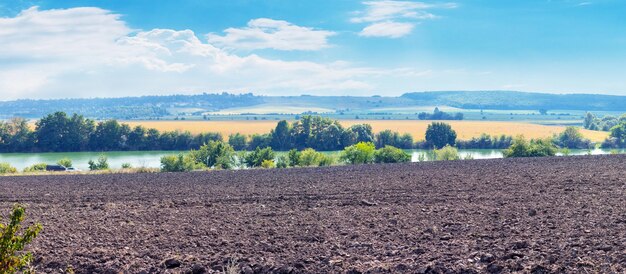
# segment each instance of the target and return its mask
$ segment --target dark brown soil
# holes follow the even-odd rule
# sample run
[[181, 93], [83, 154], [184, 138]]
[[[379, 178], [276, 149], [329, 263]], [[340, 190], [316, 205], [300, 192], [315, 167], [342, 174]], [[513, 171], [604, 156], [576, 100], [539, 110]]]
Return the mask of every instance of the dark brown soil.
[[178, 174], [139, 174], [83, 176], [0, 177], [0, 209], [4, 217], [15, 202], [28, 204], [28, 219], [40, 221], [45, 229], [30, 248], [36, 256], [35, 267], [41, 273], [59, 273], [70, 265], [79, 273], [219, 272], [233, 259], [242, 273], [477, 273], [523, 272], [532, 273], [626, 273], [626, 155], [545, 158], [541, 159], [510, 159], [277, 170], [224, 171]]

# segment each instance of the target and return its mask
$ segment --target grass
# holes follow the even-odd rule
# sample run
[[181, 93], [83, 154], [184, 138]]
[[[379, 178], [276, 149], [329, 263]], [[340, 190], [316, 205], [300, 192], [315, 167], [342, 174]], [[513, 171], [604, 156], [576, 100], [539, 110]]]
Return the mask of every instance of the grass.
[[[219, 132], [223, 134], [225, 138], [230, 134], [239, 132], [246, 135], [267, 133], [276, 126], [277, 121], [266, 120], [261, 121], [135, 121], [125, 122], [133, 126], [138, 125], [142, 125], [149, 128], [154, 128], [164, 131], [172, 131], [176, 130], [185, 131], [189, 131], [193, 133], [210, 132]], [[523, 135], [527, 138], [541, 138], [550, 137], [561, 132], [566, 128], [563, 126], [552, 126], [527, 123], [515, 122], [475, 121], [444, 121], [450, 124], [457, 133], [459, 139], [467, 140], [485, 133], [492, 135], [499, 135], [503, 134], [512, 136]], [[342, 125], [347, 126], [363, 123], [370, 124], [375, 132], [389, 129], [403, 133], [410, 133], [416, 141], [424, 139], [426, 128], [433, 121], [397, 120], [341, 120]], [[608, 136], [608, 132], [593, 131], [581, 129], [582, 134], [587, 138], [595, 142], [601, 142]]]

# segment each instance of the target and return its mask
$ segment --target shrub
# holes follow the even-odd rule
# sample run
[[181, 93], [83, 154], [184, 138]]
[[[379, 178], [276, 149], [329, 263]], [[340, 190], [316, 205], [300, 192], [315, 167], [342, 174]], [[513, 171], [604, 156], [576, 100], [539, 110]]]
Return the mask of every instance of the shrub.
[[346, 162], [350, 164], [363, 164], [372, 163], [374, 160], [375, 145], [370, 142], [360, 142], [356, 144], [345, 148], [342, 153], [340, 157], [341, 161]]
[[209, 141], [208, 143], [200, 147], [200, 149], [196, 151], [191, 151], [190, 157], [194, 159], [194, 163], [200, 163], [207, 167], [212, 168], [230, 169], [236, 166], [236, 161], [235, 152], [232, 146], [222, 141]]
[[34, 164], [28, 167], [24, 168], [23, 172], [35, 172], [46, 171], [47, 165], [46, 163], [37, 163], [39, 164]]
[[25, 229], [21, 236], [18, 234], [25, 217], [25, 208], [17, 204], [13, 209], [7, 224], [0, 223], [0, 273], [15, 273], [23, 270], [28, 267], [33, 258], [32, 254], [28, 252], [23, 252], [25, 246], [34, 240], [34, 239], [42, 229], [41, 224], [35, 224]]
[[17, 172], [17, 169], [9, 164], [10, 163], [0, 163], [0, 174], [15, 173]]
[[374, 161], [377, 163], [394, 163], [409, 162], [411, 159], [411, 155], [407, 153], [403, 150], [392, 146], [385, 146], [385, 147], [377, 150], [374, 154]]
[[263, 160], [262, 164], [261, 162], [261, 167], [264, 168], [268, 169], [273, 168], [277, 167], [276, 166], [275, 162], [272, 160]]
[[278, 157], [276, 161], [276, 167], [279, 168], [287, 168], [289, 165], [289, 160], [287, 156], [282, 155]]
[[436, 149], [433, 151], [435, 158], [435, 160], [439, 161], [443, 161], [458, 160], [460, 159], [457, 148], [453, 147], [449, 145], [447, 145], [440, 149]]
[[201, 164], [196, 164], [192, 156], [188, 154], [186, 155], [181, 153], [177, 155], [166, 155], [161, 158], [161, 171], [166, 172], [184, 172], [193, 170], [197, 168], [201, 168], [204, 166]]
[[122, 163], [121, 168], [124, 169], [128, 169], [132, 168], [132, 165], [129, 163]]
[[450, 125], [445, 123], [433, 122], [432, 124], [428, 125], [425, 138], [427, 142], [428, 142], [435, 146], [435, 148], [442, 148], [447, 145], [451, 145], [451, 146], [455, 145], [457, 135], [455, 131], [451, 127]]
[[64, 158], [57, 161], [57, 164], [63, 166], [67, 168], [72, 167], [73, 164], [71, 159], [67, 158]]
[[255, 150], [249, 153], [245, 156], [245, 160], [246, 164], [250, 167], [257, 167], [262, 166], [262, 164], [266, 161], [273, 161], [275, 157], [275, 153], [270, 146], [262, 149], [257, 147]]
[[98, 158], [97, 162], [92, 161], [94, 160], [89, 160], [88, 164], [91, 171], [100, 170], [105, 170], [109, 169], [108, 158], [104, 155], [100, 155]]
[[301, 152], [295, 149], [291, 149], [288, 153], [288, 165], [291, 167], [299, 166], [299, 160]]
[[544, 139], [532, 140], [529, 142], [525, 140], [523, 136], [518, 136], [520, 137], [515, 138], [511, 146], [507, 149], [503, 151], [504, 158], [515, 157], [533, 157], [554, 156], [558, 150], [550, 140]]
[[318, 152], [311, 148], [308, 148], [302, 151], [301, 150], [298, 160], [298, 166], [328, 166], [334, 164], [334, 158], [330, 156], [326, 156], [325, 154]]

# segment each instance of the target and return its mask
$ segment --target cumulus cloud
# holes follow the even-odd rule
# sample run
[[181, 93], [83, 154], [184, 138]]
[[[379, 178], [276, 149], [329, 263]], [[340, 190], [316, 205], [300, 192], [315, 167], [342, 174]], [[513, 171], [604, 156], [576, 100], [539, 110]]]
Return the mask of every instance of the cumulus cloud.
[[307, 27], [303, 27], [295, 25], [286, 21], [276, 20], [265, 18], [259, 18], [248, 22], [247, 27], [241, 28], [229, 28], [224, 31], [226, 35], [222, 36], [215, 34], [211, 34], [207, 35], [208, 42], [219, 46], [232, 48], [252, 50], [257, 49], [268, 49], [285, 50], [289, 51], [294, 50], [302, 50], [311, 51], [318, 50], [329, 47], [328, 41], [328, 37], [335, 35], [333, 31], [317, 30]]
[[[0, 19], [0, 100], [23, 98], [41, 98], [115, 96], [207, 92], [217, 91], [250, 92], [285, 95], [303, 92], [322, 94], [350, 94], [356, 91], [362, 93], [375, 88], [371, 78], [391, 75], [395, 72], [354, 66], [345, 62], [321, 63], [306, 61], [288, 61], [268, 59], [254, 54], [245, 56], [233, 54], [212, 43], [203, 41], [191, 30], [154, 29], [150, 30], [132, 30], [118, 15], [106, 10], [97, 8], [77, 8], [53, 10], [40, 10], [35, 7], [23, 11], [14, 17]], [[268, 27], [273, 25], [292, 26], [286, 22], [262, 21], [251, 25]], [[279, 46], [282, 38], [268, 43], [277, 48], [287, 49], [287, 45]], [[316, 47], [326, 45], [318, 40]], [[293, 48], [306, 49], [305, 44]]]
[[359, 34], [360, 36], [371, 37], [380, 37], [399, 38], [409, 34], [412, 30], [414, 28], [414, 24], [410, 23], [402, 23], [394, 22], [388, 21], [390, 22], [381, 22], [372, 24], [364, 28]]
[[457, 7], [456, 3], [432, 4], [421, 2], [383, 0], [381, 1], [368, 1], [363, 3], [366, 7], [364, 11], [355, 12], [356, 16], [349, 20], [354, 23], [369, 23], [359, 34], [366, 37], [381, 37], [398, 38], [408, 35], [419, 21], [438, 18], [438, 16], [428, 11], [434, 9], [448, 9]]

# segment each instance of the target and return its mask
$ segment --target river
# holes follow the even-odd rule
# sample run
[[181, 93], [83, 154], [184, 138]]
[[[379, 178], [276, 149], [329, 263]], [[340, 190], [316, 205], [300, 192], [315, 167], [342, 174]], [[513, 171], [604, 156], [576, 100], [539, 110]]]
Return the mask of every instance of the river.
[[[37, 163], [42, 163], [55, 164], [59, 159], [68, 158], [72, 160], [74, 167], [83, 170], [88, 170], [88, 160], [97, 160], [98, 157], [103, 154], [107, 156], [111, 168], [120, 168], [123, 163], [128, 163], [135, 167], [139, 167], [160, 168], [160, 158], [165, 155], [177, 154], [177, 151], [125, 151], [123, 152], [107, 152], [103, 153], [95, 152], [48, 153], [12, 153], [0, 154], [0, 162], [5, 162], [10, 164], [20, 170]], [[474, 159], [485, 159], [502, 158], [502, 150], [484, 149], [460, 149], [459, 154], [462, 159], [469, 155]], [[419, 156], [423, 154], [426, 161], [432, 160], [432, 151], [426, 150], [408, 150], [412, 155], [412, 161], [417, 162], [421, 157]], [[588, 150], [571, 150], [569, 155], [584, 155], [588, 154]], [[611, 150], [596, 149], [590, 152], [595, 155], [605, 154], [609, 154]], [[339, 151], [324, 152], [328, 154], [338, 155]], [[626, 153], [626, 150], [620, 150], [619, 153]], [[285, 152], [278, 152], [279, 155]]]

